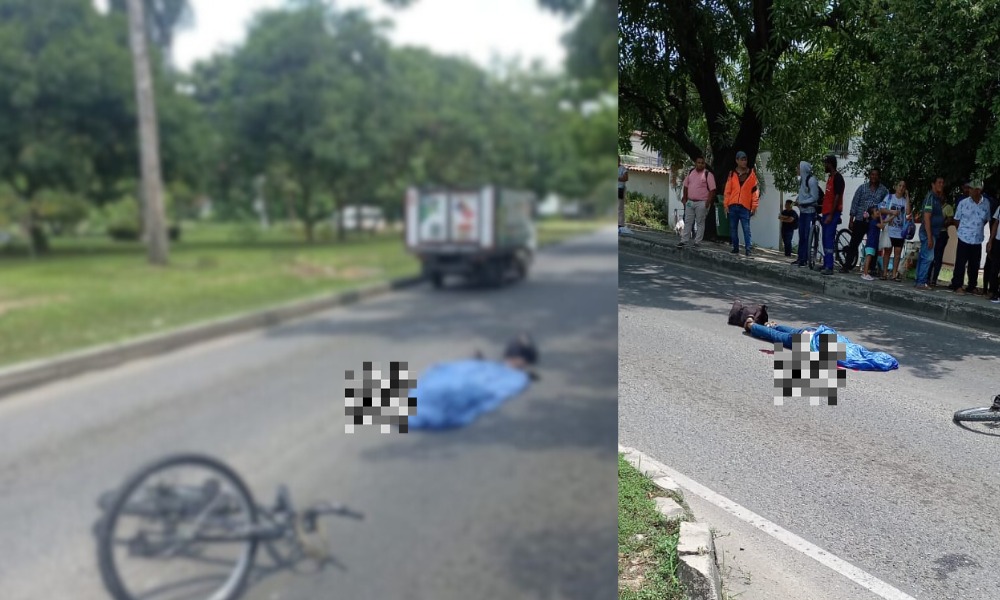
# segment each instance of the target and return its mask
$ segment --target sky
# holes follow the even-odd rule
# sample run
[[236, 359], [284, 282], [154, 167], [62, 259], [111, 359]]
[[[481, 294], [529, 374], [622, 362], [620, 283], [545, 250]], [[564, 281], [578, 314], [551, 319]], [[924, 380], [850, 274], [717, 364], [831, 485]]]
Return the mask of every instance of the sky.
[[[392, 19], [396, 26], [387, 34], [394, 45], [424, 46], [437, 53], [465, 56], [487, 68], [494, 52], [507, 59], [520, 55], [525, 66], [536, 58], [541, 59], [549, 70], [561, 69], [566, 52], [559, 41], [571, 24], [565, 18], [540, 9], [537, 0], [417, 0], [410, 8], [396, 9], [386, 6], [382, 0], [338, 0], [336, 6], [341, 9], [366, 8], [372, 17]], [[283, 0], [192, 0], [196, 23], [193, 29], [177, 32], [174, 54], [176, 66], [186, 71], [199, 59], [207, 58], [217, 51], [238, 44], [243, 40], [247, 25], [256, 10], [281, 7]], [[107, 0], [94, 0], [100, 8]]]

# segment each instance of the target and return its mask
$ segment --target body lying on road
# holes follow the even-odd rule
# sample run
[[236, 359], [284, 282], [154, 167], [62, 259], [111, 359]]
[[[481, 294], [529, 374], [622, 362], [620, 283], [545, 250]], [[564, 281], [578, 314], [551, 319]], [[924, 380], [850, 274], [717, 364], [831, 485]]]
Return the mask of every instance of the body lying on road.
[[835, 334], [838, 342], [843, 345], [846, 351], [845, 358], [837, 361], [839, 366], [862, 371], [890, 371], [898, 368], [898, 361], [892, 356], [884, 352], [873, 352], [862, 346], [853, 342], [826, 325], [821, 324], [816, 327], [807, 327], [797, 328], [770, 322], [760, 324], [748, 317], [743, 326], [746, 332], [753, 337], [774, 343], [781, 343], [786, 349], [791, 349], [796, 335], [803, 334], [808, 342], [811, 351], [818, 352], [822, 334]]
[[408, 429], [447, 429], [468, 425], [484, 413], [494, 410], [507, 400], [524, 391], [535, 376], [529, 369], [537, 362], [538, 353], [529, 336], [521, 335], [507, 345], [502, 362], [485, 360], [480, 353], [477, 358], [438, 364], [431, 367], [419, 379], [416, 391], [417, 406], [415, 415], [408, 418]]

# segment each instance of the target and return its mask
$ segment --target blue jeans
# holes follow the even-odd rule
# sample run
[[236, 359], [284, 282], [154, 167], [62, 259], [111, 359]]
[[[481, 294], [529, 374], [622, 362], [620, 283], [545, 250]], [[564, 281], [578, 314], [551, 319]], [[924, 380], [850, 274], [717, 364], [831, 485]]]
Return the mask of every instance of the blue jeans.
[[816, 213], [802, 213], [799, 217], [799, 226], [798, 231], [799, 235], [798, 256], [798, 262], [801, 264], [808, 264], [808, 258], [809, 248], [811, 241], [811, 234], [814, 221], [816, 217]]
[[824, 269], [828, 270], [832, 270], [834, 265], [834, 261], [835, 241], [837, 232], [837, 228], [840, 222], [839, 216], [834, 216], [829, 224], [826, 221], [826, 216], [821, 216], [822, 220], [822, 228], [824, 252]]
[[750, 217], [750, 210], [741, 205], [730, 206], [729, 215], [731, 238], [734, 250], [739, 250], [739, 235], [737, 223], [742, 223], [745, 247], [748, 252], [751, 248]]
[[927, 285], [929, 281], [929, 275], [930, 269], [934, 260], [935, 253], [933, 249], [928, 249], [928, 240], [926, 236], [925, 229], [921, 227], [920, 232], [920, 249], [918, 257], [918, 262], [915, 286]]
[[797, 328], [781, 325], [771, 328], [755, 323], [751, 325], [750, 336], [774, 343], [780, 342], [786, 349], [791, 349], [794, 335], [808, 331], [812, 331], [816, 328]]

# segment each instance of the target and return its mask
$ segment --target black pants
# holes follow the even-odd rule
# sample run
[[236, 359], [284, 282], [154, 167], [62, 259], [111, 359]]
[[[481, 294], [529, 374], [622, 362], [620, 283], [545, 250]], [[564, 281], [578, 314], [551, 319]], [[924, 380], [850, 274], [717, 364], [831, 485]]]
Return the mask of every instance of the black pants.
[[968, 278], [968, 284], [966, 287], [966, 291], [971, 293], [977, 286], [978, 282], [979, 268], [982, 256], [982, 248], [980, 244], [968, 244], [959, 239], [956, 257], [956, 263], [952, 282], [949, 288], [955, 290], [962, 287], [964, 276], [967, 270]]
[[929, 282], [933, 284], [937, 285], [940, 272], [942, 266], [945, 249], [950, 238], [949, 232], [945, 231], [940, 232], [935, 242], [934, 259], [931, 268]]
[[792, 254], [792, 239], [796, 229], [785, 229], [783, 226], [781, 234], [784, 247], [784, 252], [786, 257], [790, 257]]
[[995, 293], [995, 289], [992, 283], [992, 279], [987, 276], [991, 271], [993, 267], [993, 260], [990, 255], [992, 253], [986, 253], [986, 257], [983, 269], [983, 289], [984, 295], [992, 293]]
[[[859, 265], [859, 248], [868, 229], [867, 225], [863, 219], [855, 219], [853, 226], [851, 228], [851, 236], [849, 246], [846, 253], [846, 264], [852, 264]], [[844, 271], [847, 272], [846, 265]]]
[[1000, 240], [993, 240], [986, 265], [987, 269], [984, 277], [988, 283], [993, 297], [1000, 296]]

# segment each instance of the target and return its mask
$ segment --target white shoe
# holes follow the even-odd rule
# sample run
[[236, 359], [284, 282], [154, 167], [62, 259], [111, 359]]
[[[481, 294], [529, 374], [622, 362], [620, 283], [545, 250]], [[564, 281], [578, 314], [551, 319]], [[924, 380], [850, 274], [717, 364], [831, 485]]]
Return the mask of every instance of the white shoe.
[[864, 274], [860, 277], [864, 280], [869, 281], [873, 281], [874, 279], [875, 278], [870, 275]]

